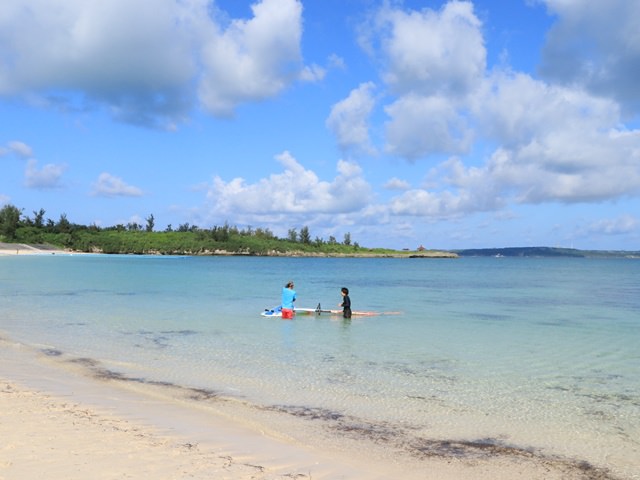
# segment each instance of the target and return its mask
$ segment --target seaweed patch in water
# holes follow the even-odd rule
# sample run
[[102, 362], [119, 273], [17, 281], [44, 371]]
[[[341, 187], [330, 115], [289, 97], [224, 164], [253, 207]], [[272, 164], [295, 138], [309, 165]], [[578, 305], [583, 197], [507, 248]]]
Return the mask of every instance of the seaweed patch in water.
[[507, 445], [495, 439], [488, 438], [473, 441], [459, 440], [433, 440], [421, 439], [409, 445], [409, 449], [420, 456], [430, 457], [465, 458], [481, 458], [489, 456], [504, 455], [527, 457], [533, 457], [533, 452], [529, 449], [520, 448]]
[[173, 335], [186, 336], [198, 334], [198, 332], [193, 330], [171, 330], [167, 331], [162, 331], [159, 333], [163, 334], [168, 335]]
[[391, 438], [396, 437], [401, 433], [401, 429], [385, 424], [375, 424], [368, 422], [333, 411], [327, 409], [302, 406], [282, 405], [267, 406], [263, 409], [283, 413], [308, 420], [319, 420], [331, 423], [330, 428], [359, 438], [367, 438], [378, 443], [384, 443], [389, 442]]
[[80, 365], [91, 368], [96, 367], [99, 363], [95, 360], [90, 358], [83, 357], [67, 360], [71, 363], [79, 364]]
[[344, 417], [343, 414], [326, 409], [301, 406], [285, 405], [275, 405], [268, 407], [264, 407], [265, 410], [277, 411], [298, 417], [314, 420], [336, 421]]
[[188, 390], [192, 394], [188, 397], [193, 400], [207, 400], [217, 398], [220, 396], [217, 392], [208, 389], [196, 388], [188, 388]]
[[488, 438], [473, 441], [457, 440], [431, 440], [423, 439], [408, 446], [409, 450], [418, 457], [428, 457], [455, 458], [465, 460], [480, 460], [495, 457], [507, 457], [533, 461], [567, 474], [569, 478], [578, 478], [582, 480], [621, 480], [605, 468], [597, 467], [584, 460], [573, 459], [550, 455], [545, 455], [529, 448], [524, 448], [508, 445], [495, 439]]
[[518, 461], [529, 461], [560, 472], [566, 479], [595, 480], [622, 480], [604, 468], [595, 466], [586, 461], [552, 455], [546, 455], [533, 449], [509, 445], [495, 438], [487, 438], [475, 440], [442, 440], [408, 437], [409, 428], [385, 423], [375, 424], [325, 409], [301, 406], [275, 405], [264, 409], [283, 413], [309, 420], [323, 420], [329, 422], [329, 428], [357, 439], [368, 439], [376, 443], [403, 451], [419, 459], [424, 459], [436, 457], [444, 459], [455, 459], [463, 461], [477, 461], [500, 457], [514, 459]]
[[188, 399], [197, 400], [204, 400], [219, 399], [219, 394], [213, 390], [201, 388], [185, 387], [171, 382], [163, 381], [151, 380], [141, 377], [132, 377], [125, 374], [104, 368], [100, 366], [98, 361], [88, 358], [77, 358], [69, 360], [69, 362], [83, 366], [89, 369], [96, 379], [104, 380], [137, 383], [147, 385], [169, 388], [179, 391], [186, 395]]
[[52, 357], [57, 357], [62, 355], [63, 354], [62, 351], [55, 349], [43, 349], [42, 352], [44, 355]]

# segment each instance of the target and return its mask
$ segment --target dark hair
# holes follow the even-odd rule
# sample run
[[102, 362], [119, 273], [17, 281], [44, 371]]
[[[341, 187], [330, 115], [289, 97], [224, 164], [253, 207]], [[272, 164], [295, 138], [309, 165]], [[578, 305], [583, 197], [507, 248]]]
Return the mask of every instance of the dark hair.
[[344, 287], [343, 286], [341, 290], [344, 294], [348, 295], [349, 293], [349, 292], [348, 288]]
[[290, 288], [294, 286], [294, 282], [293, 281], [289, 281], [285, 286], [285, 288]]

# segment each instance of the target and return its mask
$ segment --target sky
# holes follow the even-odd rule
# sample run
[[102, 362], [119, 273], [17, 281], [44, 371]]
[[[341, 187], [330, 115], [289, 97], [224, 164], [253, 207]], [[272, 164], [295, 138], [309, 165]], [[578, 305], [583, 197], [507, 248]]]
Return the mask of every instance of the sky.
[[144, 226], [152, 214], [156, 231], [186, 225], [208, 228], [224, 225], [268, 229], [281, 238], [306, 226], [312, 238], [349, 238], [363, 247], [456, 249], [519, 246], [542, 246], [608, 250], [640, 250], [640, 0], [479, 0], [475, 1], [293, 0], [1, 0], [0, 5], [0, 205], [15, 205], [27, 217], [44, 208], [46, 218], [103, 227], [136, 223]]

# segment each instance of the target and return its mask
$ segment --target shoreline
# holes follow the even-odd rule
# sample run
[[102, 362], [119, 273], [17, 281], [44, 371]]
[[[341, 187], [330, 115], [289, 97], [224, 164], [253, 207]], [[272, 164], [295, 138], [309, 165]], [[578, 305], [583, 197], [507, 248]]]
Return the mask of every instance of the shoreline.
[[[401, 253], [352, 253], [348, 254], [340, 253], [321, 253], [296, 251], [286, 252], [285, 253], [273, 251], [263, 255], [254, 254], [243, 252], [231, 252], [224, 250], [218, 250], [185, 255], [190, 256], [245, 256], [268, 257], [289, 257], [296, 258], [300, 257], [327, 258], [412, 258], [453, 259], [460, 257], [456, 254], [451, 252], [441, 251], [409, 252], [405, 254]], [[99, 251], [93, 252], [85, 252], [70, 250], [49, 246], [9, 243], [0, 242], [0, 256], [39, 255], [81, 255], [85, 254], [100, 255], [109, 255]], [[157, 252], [150, 251], [145, 255], [168, 256]]]
[[[197, 409], [187, 395], [172, 400], [157, 392], [168, 385], [145, 385], [121, 377], [96, 374], [97, 367], [88, 358], [73, 362], [61, 358], [58, 352], [15, 343], [0, 334], [0, 433], [6, 444], [0, 451], [0, 478], [35, 478], [41, 475], [51, 479], [118, 478], [126, 475], [135, 478], [173, 479], [177, 478], [274, 479], [340, 479], [379, 480], [393, 478], [412, 480], [504, 480], [518, 478], [533, 480], [611, 480], [621, 478], [582, 462], [542, 455], [504, 445], [477, 444], [461, 441], [458, 446], [448, 443], [414, 458], [400, 455], [388, 446], [349, 430], [328, 433], [307, 419], [283, 419], [287, 422], [307, 422], [302, 435], [288, 435], [279, 422], [284, 418], [277, 411], [266, 424], [263, 410], [231, 407], [208, 392], [199, 392], [205, 399]], [[337, 442], [327, 441], [327, 435], [337, 437]], [[93, 371], [95, 375], [86, 375], [87, 367]], [[74, 368], [60, 368], [66, 363]]]
[[0, 478], [44, 478], [60, 480], [95, 478], [153, 478], [157, 480], [184, 478], [209, 479], [213, 478], [246, 480], [359, 478], [372, 480], [386, 478], [376, 474], [363, 465], [352, 465], [347, 461], [296, 443], [285, 437], [277, 437], [261, 426], [190, 408], [187, 402], [173, 402], [150, 392], [124, 386], [120, 382], [86, 377], [77, 371], [59, 369], [45, 358], [36, 358], [28, 346], [11, 343], [0, 335], [0, 436], [4, 439], [0, 451]]

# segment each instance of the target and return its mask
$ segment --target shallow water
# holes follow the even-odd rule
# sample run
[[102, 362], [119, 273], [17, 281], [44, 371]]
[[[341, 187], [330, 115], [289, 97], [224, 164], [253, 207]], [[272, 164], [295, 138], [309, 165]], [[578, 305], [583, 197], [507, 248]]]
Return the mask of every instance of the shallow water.
[[[147, 383], [176, 385], [234, 398], [296, 416], [308, 416], [341, 428], [398, 438], [395, 444], [423, 451], [442, 449], [443, 444], [499, 446], [586, 462], [627, 478], [637, 478], [640, 438], [640, 261], [628, 259], [498, 258], [424, 259], [360, 259], [54, 255], [0, 258], [0, 328], [9, 338], [38, 348], [50, 355], [79, 359], [110, 374]], [[338, 308], [341, 286], [349, 287], [354, 310], [401, 312], [397, 314], [352, 318], [299, 316], [292, 321], [262, 317], [259, 312], [277, 305], [281, 288], [290, 279], [295, 280], [299, 307]]]

